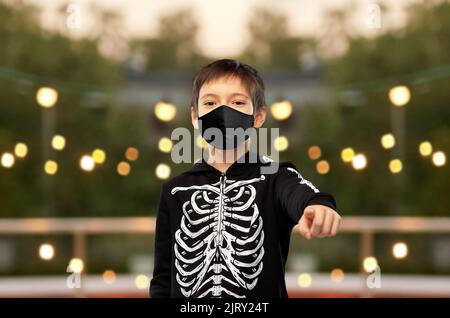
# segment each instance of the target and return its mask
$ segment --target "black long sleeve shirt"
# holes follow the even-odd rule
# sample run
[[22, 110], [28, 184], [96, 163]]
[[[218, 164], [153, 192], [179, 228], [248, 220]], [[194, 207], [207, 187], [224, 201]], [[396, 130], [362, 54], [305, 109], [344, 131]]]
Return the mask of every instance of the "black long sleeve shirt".
[[[335, 199], [329, 194], [321, 192], [311, 183], [302, 177], [291, 162], [275, 163], [267, 157], [248, 152], [243, 157], [245, 162], [235, 161], [224, 174], [202, 160], [195, 163], [191, 169], [163, 184], [160, 199], [156, 222], [154, 271], [150, 286], [150, 296], [154, 298], [163, 297], [288, 297], [284, 277], [292, 228], [297, 224], [304, 210], [308, 205], [321, 204], [336, 210]], [[277, 173], [265, 173], [263, 169], [273, 164], [278, 165]]]

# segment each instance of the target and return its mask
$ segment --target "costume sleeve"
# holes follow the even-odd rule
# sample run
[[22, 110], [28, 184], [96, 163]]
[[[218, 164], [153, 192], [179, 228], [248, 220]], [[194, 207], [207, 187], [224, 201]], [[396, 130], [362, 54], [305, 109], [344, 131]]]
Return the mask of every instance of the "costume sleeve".
[[275, 195], [282, 209], [296, 225], [301, 217], [305, 208], [310, 205], [323, 205], [336, 210], [336, 204], [335, 200], [331, 194], [320, 192], [311, 182], [307, 180], [300, 174], [292, 163], [285, 163], [280, 165], [275, 182]]
[[166, 201], [167, 199], [164, 185], [162, 186], [157, 215], [155, 234], [154, 266], [153, 277], [150, 284], [150, 297], [155, 298], [163, 298], [170, 297], [171, 293], [171, 274], [172, 252], [172, 243], [169, 213]]

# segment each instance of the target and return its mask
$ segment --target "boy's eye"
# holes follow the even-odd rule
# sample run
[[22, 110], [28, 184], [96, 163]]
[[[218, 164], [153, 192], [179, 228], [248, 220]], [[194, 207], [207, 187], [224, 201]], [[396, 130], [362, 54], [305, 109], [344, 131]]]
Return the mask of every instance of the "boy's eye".
[[213, 106], [214, 104], [214, 102], [209, 101], [207, 102], [206, 102], [202, 105], [209, 106]]
[[233, 103], [237, 105], [244, 105], [247, 104], [243, 101], [234, 101]]

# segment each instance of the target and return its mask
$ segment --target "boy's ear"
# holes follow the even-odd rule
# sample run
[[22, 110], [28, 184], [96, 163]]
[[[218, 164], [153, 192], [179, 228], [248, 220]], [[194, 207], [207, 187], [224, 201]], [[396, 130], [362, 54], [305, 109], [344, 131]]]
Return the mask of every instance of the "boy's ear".
[[258, 109], [259, 110], [255, 113], [254, 120], [254, 127], [256, 128], [260, 128], [264, 124], [266, 117], [266, 113], [267, 113], [265, 104], [262, 107]]
[[192, 124], [195, 129], [198, 129], [198, 114], [194, 107], [192, 105], [191, 107], [191, 118]]

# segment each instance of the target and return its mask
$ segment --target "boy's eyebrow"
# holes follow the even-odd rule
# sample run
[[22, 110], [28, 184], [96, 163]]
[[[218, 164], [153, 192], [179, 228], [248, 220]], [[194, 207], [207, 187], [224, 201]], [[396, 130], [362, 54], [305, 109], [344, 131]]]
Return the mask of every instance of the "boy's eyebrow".
[[[216, 94], [211, 93], [203, 95], [200, 99], [203, 99], [209, 97], [218, 97], [218, 95]], [[247, 98], [249, 97], [245, 94], [241, 93], [234, 93], [229, 96], [231, 97], [237, 96], [241, 96]]]

